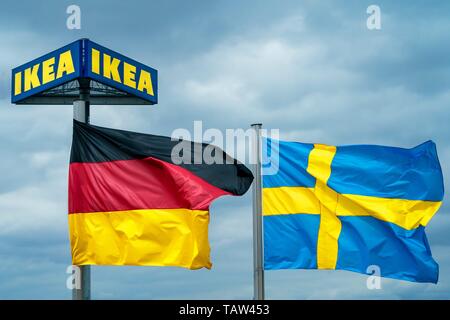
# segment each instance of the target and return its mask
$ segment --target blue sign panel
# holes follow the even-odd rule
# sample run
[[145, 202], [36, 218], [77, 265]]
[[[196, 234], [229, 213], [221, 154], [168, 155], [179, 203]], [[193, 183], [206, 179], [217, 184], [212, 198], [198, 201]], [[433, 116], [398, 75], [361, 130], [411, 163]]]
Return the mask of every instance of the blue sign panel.
[[138, 97], [155, 104], [157, 103], [157, 70], [142, 64], [136, 61], [95, 43], [91, 41], [87, 41], [86, 54], [87, 58], [85, 71], [87, 77], [117, 89]]
[[81, 63], [81, 39], [27, 63], [12, 70], [12, 86], [11, 101], [14, 103], [75, 79], [80, 77], [82, 68]]

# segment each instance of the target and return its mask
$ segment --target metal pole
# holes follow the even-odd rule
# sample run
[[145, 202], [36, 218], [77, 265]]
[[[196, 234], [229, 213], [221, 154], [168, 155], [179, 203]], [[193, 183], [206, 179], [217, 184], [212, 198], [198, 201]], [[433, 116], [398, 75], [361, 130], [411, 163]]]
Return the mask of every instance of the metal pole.
[[[74, 111], [73, 116], [75, 120], [89, 124], [90, 108], [89, 99], [90, 101], [90, 79], [79, 79], [80, 91], [80, 99], [73, 102]], [[81, 277], [80, 282], [80, 288], [72, 288], [72, 300], [91, 300], [90, 272], [90, 268], [89, 264], [84, 266], [79, 266], [80, 270], [79, 275]]]
[[253, 159], [256, 160], [254, 166], [253, 202], [253, 248], [254, 270], [254, 300], [264, 300], [264, 279], [263, 256], [263, 249], [262, 206], [261, 164], [261, 130], [262, 124], [251, 124], [252, 128], [254, 129], [253, 152]]

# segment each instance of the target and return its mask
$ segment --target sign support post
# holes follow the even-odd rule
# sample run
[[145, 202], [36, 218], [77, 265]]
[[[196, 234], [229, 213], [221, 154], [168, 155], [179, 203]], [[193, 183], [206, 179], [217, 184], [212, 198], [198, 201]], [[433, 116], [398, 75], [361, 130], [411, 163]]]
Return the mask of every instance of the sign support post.
[[[90, 80], [85, 78], [81, 78], [78, 80], [79, 82], [80, 89], [79, 94], [79, 100], [75, 100], [73, 103], [73, 119], [84, 123], [89, 124], [90, 110]], [[76, 287], [72, 289], [72, 300], [91, 300], [91, 289], [90, 278], [91, 272], [89, 264], [83, 266], [79, 266], [79, 273], [80, 281], [78, 282], [81, 288], [76, 288]]]
[[254, 167], [253, 198], [253, 249], [254, 271], [254, 300], [264, 300], [264, 279], [263, 256], [262, 224], [262, 208], [261, 163], [261, 130], [262, 124], [253, 124], [250, 126], [254, 129], [253, 142], [253, 153], [255, 162]]

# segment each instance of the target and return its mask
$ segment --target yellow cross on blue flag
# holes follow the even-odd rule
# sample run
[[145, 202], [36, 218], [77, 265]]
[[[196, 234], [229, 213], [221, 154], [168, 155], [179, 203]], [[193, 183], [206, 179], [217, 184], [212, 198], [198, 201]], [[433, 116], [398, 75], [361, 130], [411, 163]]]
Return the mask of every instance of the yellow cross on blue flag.
[[370, 274], [374, 265], [380, 269], [380, 276], [417, 282], [438, 283], [438, 264], [433, 259], [424, 229], [441, 205], [444, 193], [443, 179], [435, 145], [431, 140], [411, 149], [370, 145], [334, 146], [281, 141], [263, 138], [263, 190], [264, 266], [265, 270], [276, 269], [338, 269]]

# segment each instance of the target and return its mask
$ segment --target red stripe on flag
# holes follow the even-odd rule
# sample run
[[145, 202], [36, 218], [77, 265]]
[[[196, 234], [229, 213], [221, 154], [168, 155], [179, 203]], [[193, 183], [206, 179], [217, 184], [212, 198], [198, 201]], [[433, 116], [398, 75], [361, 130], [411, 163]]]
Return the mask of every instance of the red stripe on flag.
[[69, 171], [69, 213], [105, 212], [112, 211], [119, 211], [139, 209], [170, 209], [181, 208], [197, 210], [207, 210], [211, 202], [219, 196], [230, 194], [208, 183], [184, 168], [151, 157], [144, 159], [139, 159], [92, 163], [71, 163]]

